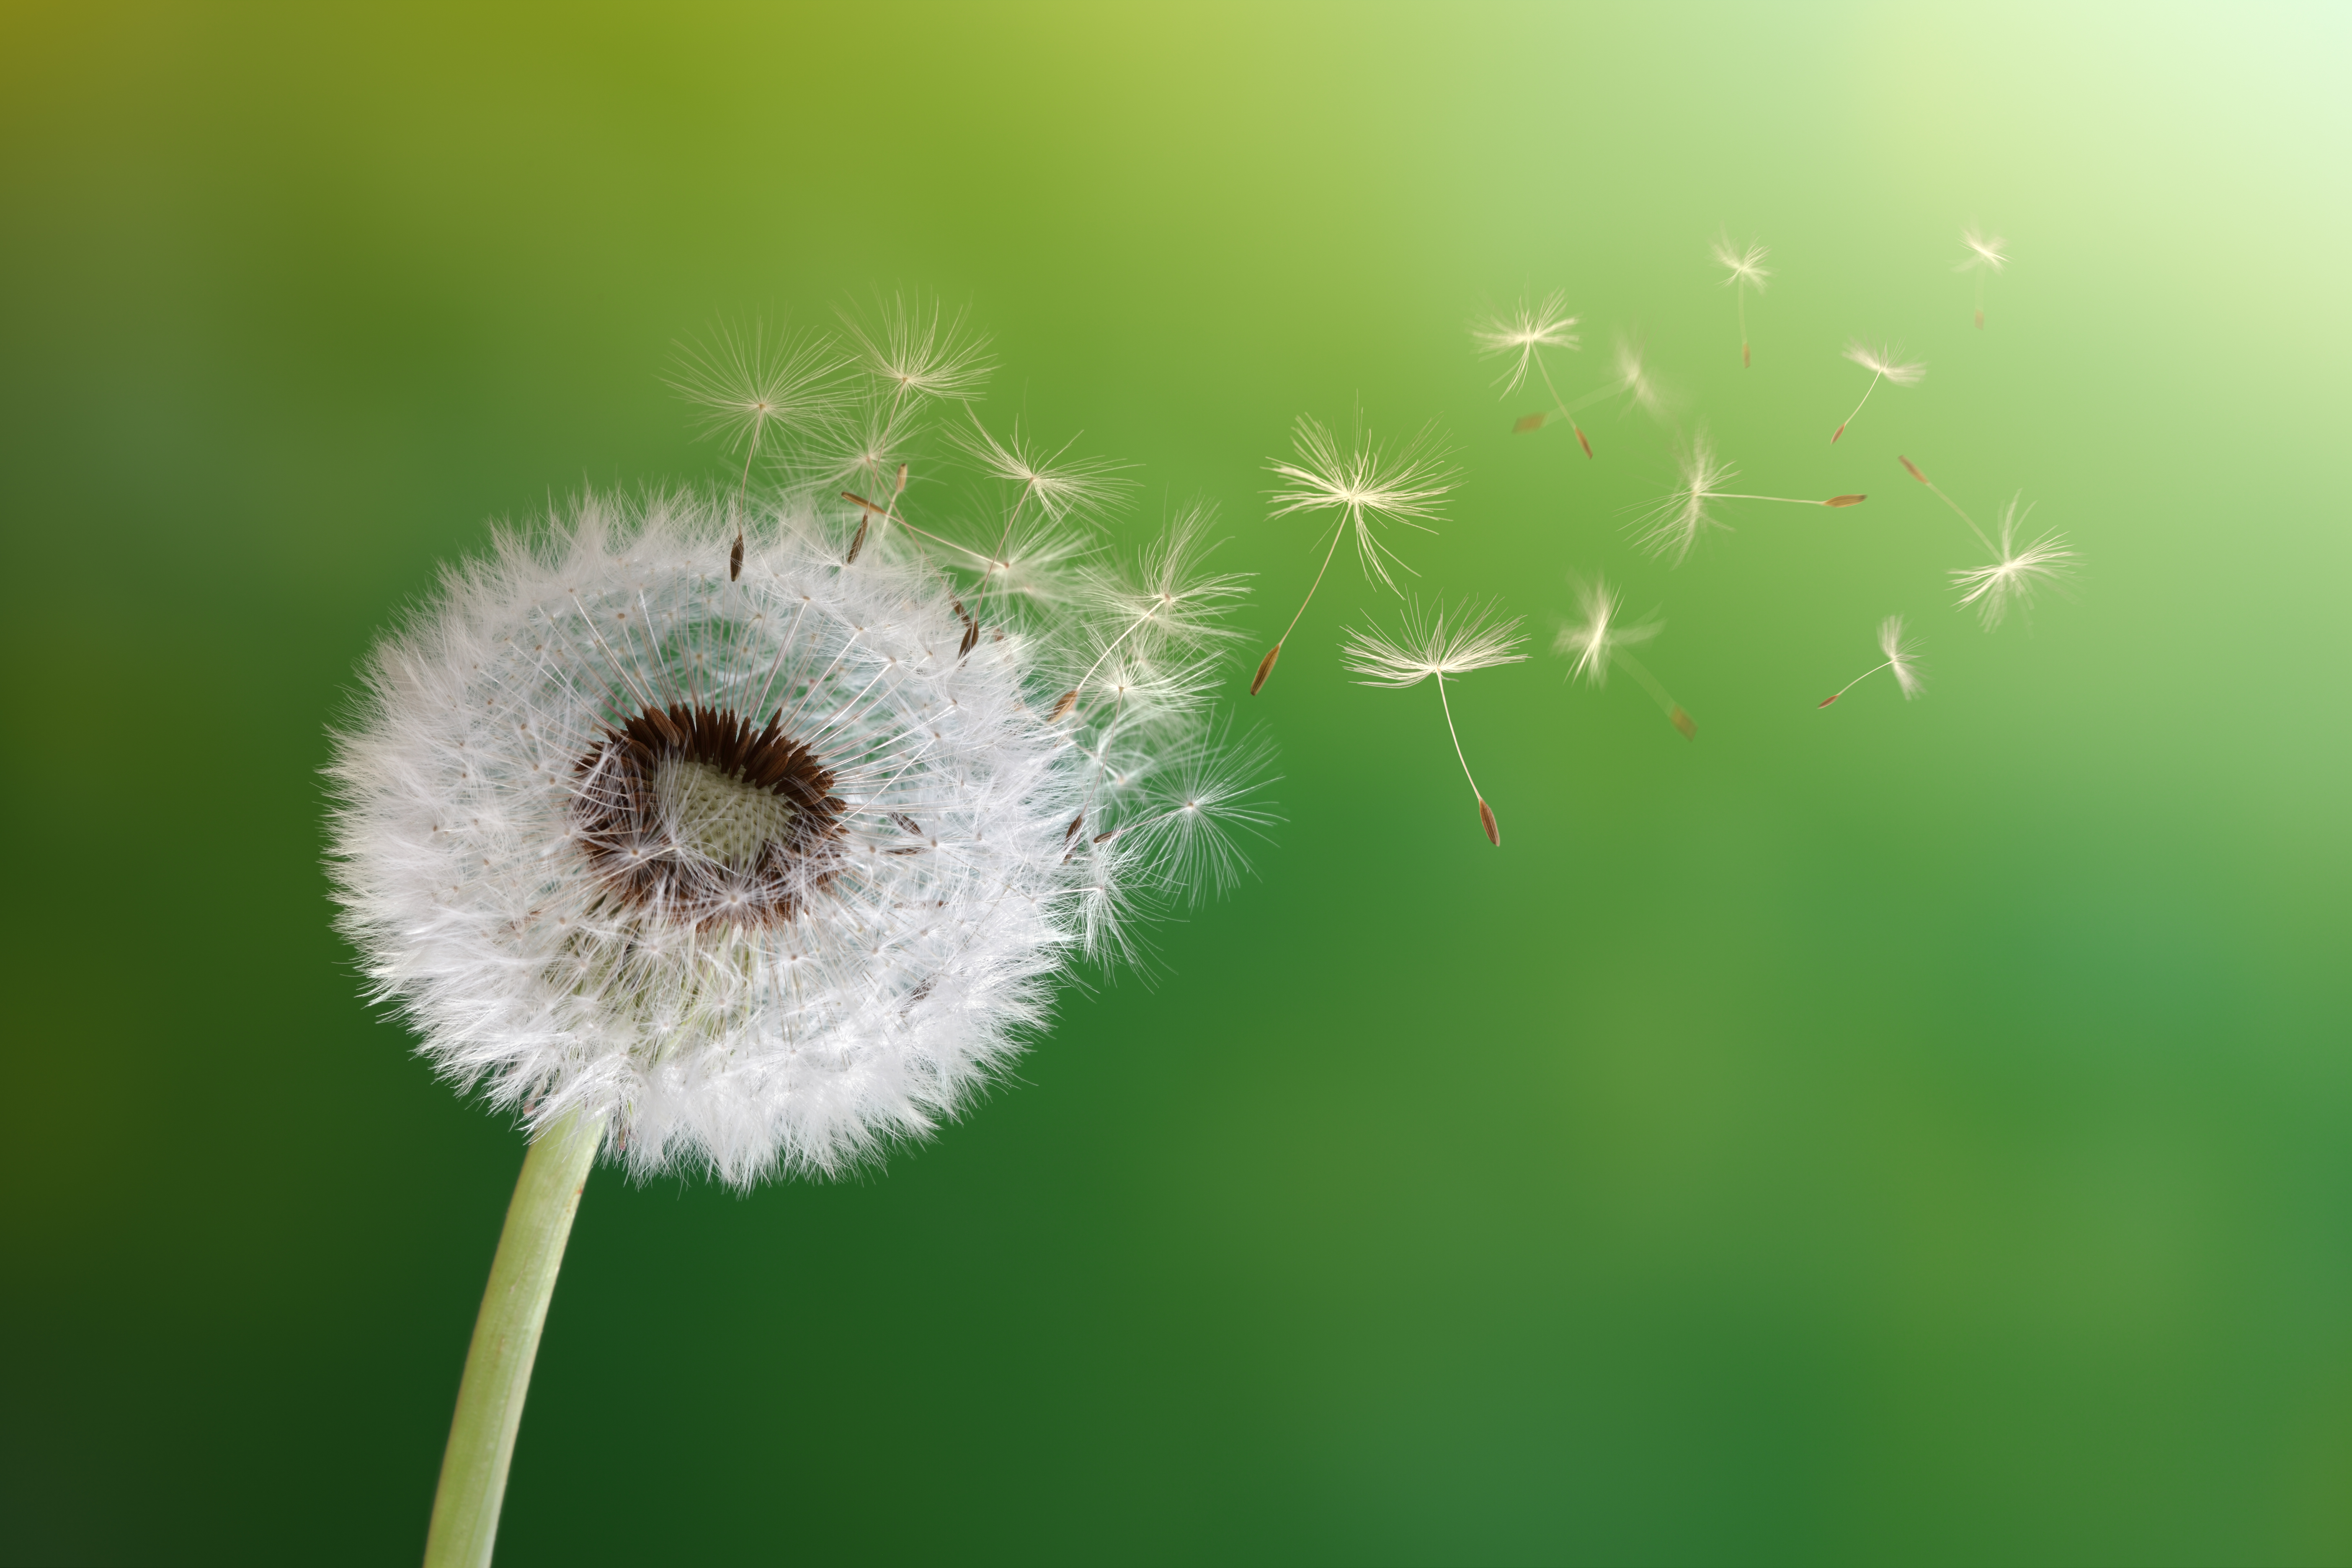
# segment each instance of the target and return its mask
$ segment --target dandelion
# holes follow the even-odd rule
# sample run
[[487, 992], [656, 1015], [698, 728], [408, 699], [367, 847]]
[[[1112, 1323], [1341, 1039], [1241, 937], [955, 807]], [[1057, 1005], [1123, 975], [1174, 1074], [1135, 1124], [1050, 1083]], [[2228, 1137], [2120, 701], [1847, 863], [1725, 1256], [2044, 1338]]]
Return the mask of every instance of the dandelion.
[[1679, 460], [1682, 482], [1679, 488], [1637, 518], [1638, 542], [1654, 555], [1671, 555], [1675, 565], [1685, 560], [1703, 531], [1727, 527], [1708, 510], [1715, 502], [1727, 500], [1774, 502], [1841, 509], [1859, 504], [1868, 498], [1864, 494], [1842, 494], [1821, 500], [1728, 492], [1719, 488], [1738, 474], [1737, 467], [1719, 457], [1703, 426], [1686, 446]]
[[1959, 605], [1976, 605], [1987, 631], [2000, 625], [2011, 603], [2026, 609], [2037, 586], [2057, 584], [2072, 574], [2074, 555], [2061, 533], [2047, 532], [2021, 547], [2015, 538], [2032, 510], [2019, 510], [2019, 498], [2012, 498], [2000, 515], [1995, 563], [1980, 568], [1952, 571], [1953, 584], [1963, 591]]
[[1873, 379], [1853, 411], [1832, 434], [1833, 445], [1862, 408], [1882, 379], [1900, 386], [1913, 385], [1923, 378], [1927, 368], [1923, 363], [1900, 363], [1895, 357], [1899, 351], [1882, 347], [1874, 349], [1858, 341], [1850, 342], [1843, 356], [1873, 373]]
[[1825, 710], [1863, 680], [1883, 669], [1891, 671], [1906, 702], [1918, 696], [1924, 688], [1915, 645], [1904, 638], [1904, 618], [1899, 614], [1884, 619], [1878, 629], [1878, 642], [1884, 662], [1868, 668], [1816, 706]]
[[1429, 429], [1402, 447], [1381, 445], [1360, 427], [1345, 449], [1330, 429], [1308, 416], [1300, 416], [1293, 431], [1297, 460], [1269, 465], [1286, 485], [1272, 492], [1274, 518], [1303, 511], [1333, 511], [1332, 536], [1308, 592], [1283, 634], [1263, 658], [1249, 689], [1254, 696], [1265, 686], [1282, 648], [1317, 592], [1343, 537], [1353, 536], [1363, 570], [1393, 592], [1397, 590], [1389, 564], [1411, 571], [1373, 531], [1373, 524], [1398, 524], [1433, 532], [1422, 520], [1434, 518], [1443, 498], [1454, 487], [1455, 475], [1434, 447]]
[[[851, 512], [793, 491], [744, 511], [725, 494], [684, 492], [629, 503], [593, 495], [447, 574], [437, 600], [374, 651], [362, 705], [336, 743], [333, 871], [342, 920], [378, 996], [401, 1007], [438, 1073], [517, 1115], [533, 1136], [475, 1335], [435, 1509], [430, 1562], [487, 1563], [523, 1392], [578, 1192], [598, 1153], [640, 1175], [698, 1169], [737, 1187], [773, 1175], [838, 1175], [955, 1116], [1048, 1019], [1055, 984], [1076, 963], [1132, 956], [1138, 921], [1173, 899], [1226, 884], [1245, 862], [1234, 837], [1270, 820], [1254, 795], [1264, 755], [1208, 721], [1209, 658], [1240, 584], [1200, 572], [1202, 521], [1188, 515], [1121, 590], [1004, 596], [1006, 612], [985, 634], [965, 603], [999, 574], [995, 557], [911, 526], [873, 535], [850, 561]], [[1038, 511], [1010, 537], [1023, 559], [1084, 552], [1041, 531], [1060, 522]], [[1088, 663], [1114, 700], [1057, 710]]]
[[1751, 364], [1744, 312], [1745, 293], [1752, 287], [1759, 295], [1765, 290], [1770, 273], [1762, 264], [1769, 249], [1752, 241], [1743, 251], [1734, 248], [1727, 235], [1718, 237], [1712, 247], [1715, 262], [1727, 270], [1722, 285], [1734, 289], [1738, 299], [1743, 368]]
[[1432, 616], [1424, 617], [1417, 605], [1407, 604], [1401, 637], [1392, 638], [1381, 631], [1349, 629], [1343, 647], [1344, 668], [1365, 678], [1360, 684], [1396, 689], [1409, 688], [1434, 676], [1451, 740], [1477, 804], [1481, 826], [1491, 844], [1499, 847], [1499, 829], [1496, 816], [1475, 784], [1463, 752], [1446, 695], [1445, 679], [1478, 669], [1524, 660], [1518, 619], [1493, 624], [1491, 609], [1480, 610], [1465, 604], [1456, 614], [1457, 626], [1450, 629], [1442, 605]]
[[894, 405], [931, 398], [962, 400], [975, 395], [992, 370], [986, 338], [969, 329], [961, 313], [949, 318], [940, 302], [898, 296], [881, 309], [879, 321], [869, 324], [844, 313], [844, 322], [857, 347], [865, 365]]
[[987, 476], [1017, 486], [1015, 499], [1007, 514], [1004, 531], [1008, 538], [1026, 513], [1040, 514], [1056, 523], [1072, 517], [1091, 518], [1122, 497], [1133, 485], [1118, 473], [1122, 465], [1106, 459], [1067, 457], [1076, 437], [1049, 454], [1034, 442], [1024, 442], [1017, 426], [1004, 441], [991, 435], [974, 415], [960, 440], [966, 453]]
[[1999, 273], [2005, 268], [2008, 259], [2005, 250], [2005, 240], [1997, 236], [1988, 237], [1977, 226], [1971, 225], [1963, 231], [1963, 242], [1968, 253], [1953, 267], [1956, 272], [1975, 272], [1977, 281], [1975, 324], [1979, 331], [1984, 327], [1984, 287], [1987, 275]]
[[1662, 622], [1652, 620], [1629, 626], [1622, 618], [1622, 597], [1598, 575], [1591, 584], [1576, 582], [1585, 617], [1580, 624], [1563, 626], [1555, 639], [1555, 651], [1572, 658], [1569, 679], [1582, 679], [1596, 689], [1605, 687], [1612, 667], [1622, 666], [1656, 701], [1675, 729], [1690, 741], [1696, 739], [1696, 722], [1631, 650], [1656, 637], [1664, 629]]
[[[741, 445], [745, 455], [734, 504], [740, 513], [746, 498], [751, 466], [772, 425], [805, 433], [833, 420], [840, 402], [838, 377], [845, 363], [837, 350], [821, 340], [780, 333], [772, 341], [763, 328], [755, 326], [748, 342], [739, 335], [723, 334], [712, 344], [682, 350], [681, 371], [670, 384], [704, 411], [705, 435], [721, 437], [730, 447]], [[730, 574], [740, 574], [743, 536], [739, 523], [730, 555]]]
[[1568, 421], [1589, 459], [1592, 455], [1591, 444], [1559, 392], [1539, 353], [1546, 347], [1577, 350], [1581, 342], [1574, 330], [1579, 318], [1565, 313], [1565, 294], [1555, 292], [1532, 310], [1523, 301], [1510, 317], [1497, 317], [1483, 327], [1473, 328], [1473, 335], [1484, 353], [1515, 355], [1502, 379], [1505, 395], [1520, 387], [1531, 367], [1538, 372], [1553, 401], [1553, 408], [1518, 420], [1517, 427], [1521, 432], [1540, 426], [1553, 411]]

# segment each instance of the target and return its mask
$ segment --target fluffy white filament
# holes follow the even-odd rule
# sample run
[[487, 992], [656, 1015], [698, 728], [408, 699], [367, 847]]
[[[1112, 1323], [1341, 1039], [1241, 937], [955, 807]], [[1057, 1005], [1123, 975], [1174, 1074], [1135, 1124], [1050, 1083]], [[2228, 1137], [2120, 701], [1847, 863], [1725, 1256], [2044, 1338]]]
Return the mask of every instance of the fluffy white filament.
[[[336, 869], [346, 921], [380, 994], [402, 1005], [440, 1071], [541, 1126], [573, 1109], [611, 1117], [611, 1150], [639, 1172], [697, 1165], [739, 1185], [772, 1173], [833, 1173], [950, 1114], [1045, 1018], [1055, 971], [1085, 950], [1121, 952], [1131, 911], [1189, 869], [1228, 878], [1238, 862], [1222, 826], [1263, 820], [1200, 727], [1197, 656], [1105, 595], [1033, 625], [1013, 620], [998, 577], [979, 634], [952, 582], [896, 528], [845, 563], [851, 523], [793, 500], [751, 521], [739, 581], [728, 570], [738, 516], [727, 497], [669, 496], [637, 506], [591, 497], [537, 536], [502, 536], [488, 555], [448, 574], [438, 603], [377, 650], [363, 712], [341, 742]], [[583, 843], [583, 801], [615, 725], [674, 704], [781, 724], [824, 759], [841, 813], [824, 854], [795, 871], [785, 915], [742, 919], [632, 900]], [[692, 762], [668, 761], [656, 779], [657, 816], [641, 852], [725, 880], [794, 820], [777, 797]], [[1118, 691], [1098, 656], [1118, 637]]]

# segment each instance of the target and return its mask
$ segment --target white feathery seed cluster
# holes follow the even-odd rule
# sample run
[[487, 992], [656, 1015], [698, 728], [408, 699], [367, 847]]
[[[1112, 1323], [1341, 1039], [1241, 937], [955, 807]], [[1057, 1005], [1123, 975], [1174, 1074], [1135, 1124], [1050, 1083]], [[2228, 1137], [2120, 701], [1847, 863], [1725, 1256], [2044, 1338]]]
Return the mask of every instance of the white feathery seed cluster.
[[[950, 1116], [1047, 1017], [1055, 976], [1081, 957], [1131, 958], [1134, 918], [1160, 901], [1229, 882], [1244, 866], [1232, 835], [1269, 820], [1254, 800], [1265, 755], [1208, 721], [1209, 663], [1240, 581], [1202, 572], [1202, 519], [1190, 514], [1136, 576], [1104, 568], [1062, 520], [1105, 499], [1099, 467], [1060, 472], [1021, 453], [1031, 518], [970, 524], [970, 546], [908, 519], [899, 492], [836, 503], [819, 492], [670, 494], [635, 503], [593, 496], [446, 574], [438, 600], [376, 650], [362, 710], [339, 742], [334, 865], [345, 921], [376, 989], [417, 1024], [434, 1066], [540, 1128], [573, 1110], [607, 1118], [607, 1149], [639, 1173], [697, 1166], [738, 1185], [774, 1173], [835, 1173]], [[925, 380], [962, 388], [969, 366], [903, 317], [861, 343], [876, 388], [863, 405], [901, 433]], [[871, 476], [905, 475], [895, 447], [859, 465]], [[1004, 473], [1017, 447], [989, 443], [990, 468]], [[855, 431], [856, 414], [803, 436]]]

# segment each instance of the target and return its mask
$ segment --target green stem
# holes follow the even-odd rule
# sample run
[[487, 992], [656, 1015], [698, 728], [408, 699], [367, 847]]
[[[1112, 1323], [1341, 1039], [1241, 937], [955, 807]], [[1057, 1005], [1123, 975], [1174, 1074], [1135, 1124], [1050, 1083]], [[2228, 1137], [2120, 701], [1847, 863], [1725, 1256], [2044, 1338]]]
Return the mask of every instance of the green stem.
[[490, 1563], [506, 1480], [546, 1311], [585, 1181], [603, 1138], [604, 1117], [583, 1119], [575, 1113], [561, 1119], [530, 1146], [509, 1205], [470, 1346], [432, 1514], [425, 1568], [485, 1568]]

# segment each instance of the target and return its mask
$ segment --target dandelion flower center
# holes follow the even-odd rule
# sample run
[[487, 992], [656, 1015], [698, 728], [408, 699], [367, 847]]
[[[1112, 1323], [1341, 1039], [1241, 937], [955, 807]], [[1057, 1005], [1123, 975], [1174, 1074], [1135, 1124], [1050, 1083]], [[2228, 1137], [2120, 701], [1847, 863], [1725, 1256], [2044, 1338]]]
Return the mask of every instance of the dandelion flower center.
[[833, 795], [834, 776], [811, 748], [786, 734], [781, 709], [765, 728], [716, 707], [673, 704], [666, 709], [648, 707], [604, 738], [578, 764], [580, 784], [572, 806], [587, 855], [607, 887], [622, 902], [686, 923], [756, 924], [793, 918], [806, 896], [822, 889], [834, 876], [844, 803]]
[[734, 869], [749, 869], [769, 845], [788, 843], [796, 814], [790, 803], [772, 791], [723, 773], [710, 764], [683, 757], [668, 757], [657, 764], [654, 791], [680, 846]]

